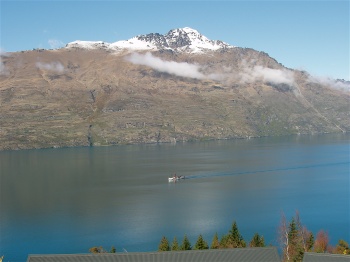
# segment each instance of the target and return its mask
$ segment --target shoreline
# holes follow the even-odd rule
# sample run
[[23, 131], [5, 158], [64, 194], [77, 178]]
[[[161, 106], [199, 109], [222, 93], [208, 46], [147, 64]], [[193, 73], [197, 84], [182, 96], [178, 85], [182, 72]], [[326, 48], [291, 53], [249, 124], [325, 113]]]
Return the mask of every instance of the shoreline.
[[160, 141], [156, 142], [152, 141], [148, 142], [138, 142], [110, 144], [100, 144], [84, 145], [62, 146], [54, 145], [56, 146], [40, 147], [17, 148], [11, 149], [0, 149], [0, 153], [2, 152], [19, 151], [37, 150], [50, 149], [54, 149], [77, 148], [85, 148], [89, 147], [93, 148], [104, 147], [118, 146], [137, 145], [153, 145], [174, 144], [172, 145], [181, 144], [192, 143], [205, 142], [214, 141], [237, 140], [246, 140], [262, 138], [286, 137], [290, 137], [295, 136], [295, 137], [304, 136], [302, 137], [309, 136], [322, 135], [339, 134], [343, 134], [345, 135], [350, 133], [349, 131], [342, 132], [331, 132], [309, 133], [288, 134], [265, 136], [253, 136], [239, 137], [217, 138], [207, 138], [203, 139], [203, 138], [183, 140], [175, 140], [175, 142], [171, 141]]

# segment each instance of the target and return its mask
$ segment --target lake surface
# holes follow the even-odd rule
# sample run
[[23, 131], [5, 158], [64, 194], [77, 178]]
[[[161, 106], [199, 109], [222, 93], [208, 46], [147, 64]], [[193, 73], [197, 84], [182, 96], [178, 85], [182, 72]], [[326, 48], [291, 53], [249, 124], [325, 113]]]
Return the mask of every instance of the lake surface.
[[[234, 219], [247, 244], [256, 232], [263, 235], [267, 244], [277, 245], [277, 230], [282, 212], [290, 219], [298, 209], [302, 221], [315, 235], [320, 228], [326, 230], [334, 246], [340, 238], [350, 242], [350, 185], [349, 134], [328, 134], [330, 135], [296, 136], [176, 144], [119, 146], [115, 147], [75, 148], [0, 152], [0, 181], [1, 185], [0, 204], [0, 256], [5, 254], [5, 261], [26, 261], [28, 254], [88, 253], [89, 247], [102, 246], [109, 250], [113, 244], [118, 252], [129, 251], [156, 251], [163, 234], [171, 243], [175, 236], [180, 243], [186, 233], [193, 246], [200, 233], [210, 245], [216, 231], [220, 237], [228, 232]], [[175, 183], [168, 183], [167, 178], [174, 172], [189, 178]]]

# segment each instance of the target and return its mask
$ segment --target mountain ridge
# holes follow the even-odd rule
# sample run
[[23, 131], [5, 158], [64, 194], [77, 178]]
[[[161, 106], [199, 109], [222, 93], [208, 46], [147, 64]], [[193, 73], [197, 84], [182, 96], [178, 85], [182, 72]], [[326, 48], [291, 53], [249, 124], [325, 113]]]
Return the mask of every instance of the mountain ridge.
[[189, 27], [171, 29], [167, 34], [164, 35], [159, 33], [151, 33], [144, 35], [140, 35], [133, 37], [128, 40], [123, 40], [112, 43], [108, 43], [101, 41], [82, 41], [78, 40], [67, 44], [65, 48], [79, 48], [92, 49], [99, 48], [117, 51], [128, 49], [136, 51], [137, 50], [170, 50], [177, 52], [200, 53], [207, 51], [214, 51], [222, 49], [233, 48], [235, 47], [219, 40], [210, 40], [196, 30]]
[[[64, 48], [53, 50], [34, 50], [11, 53], [1, 57], [5, 71], [0, 76], [0, 150], [131, 144], [150, 143], [173, 143], [198, 140], [225, 139], [338, 132], [350, 132], [349, 92], [342, 89], [346, 81], [325, 81], [311, 76], [306, 72], [285, 67], [266, 53], [249, 48], [234, 47], [195, 53], [185, 52], [189, 46], [187, 37], [170, 44], [179, 51], [163, 48], [137, 50], [133, 49], [123, 53], [103, 47], [91, 48]], [[140, 37], [152, 42], [163, 37], [155, 33]], [[191, 44], [199, 35], [188, 36], [186, 32], [188, 38], [192, 37]], [[170, 37], [180, 38], [176, 35]]]

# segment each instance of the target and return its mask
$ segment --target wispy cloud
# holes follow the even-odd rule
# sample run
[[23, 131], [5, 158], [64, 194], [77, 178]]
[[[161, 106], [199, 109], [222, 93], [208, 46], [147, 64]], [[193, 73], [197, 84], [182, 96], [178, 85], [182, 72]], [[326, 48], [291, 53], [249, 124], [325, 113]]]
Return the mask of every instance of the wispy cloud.
[[295, 80], [294, 79], [294, 75], [293, 71], [285, 69], [275, 69], [264, 67], [260, 65], [256, 65], [252, 67], [246, 66], [246, 64], [243, 68], [242, 72], [239, 73], [240, 77], [240, 81], [246, 83], [250, 83], [258, 81], [274, 83], [275, 84], [284, 84], [293, 85]]
[[[143, 65], [148, 66], [160, 72], [164, 72], [178, 76], [199, 79], [209, 79], [219, 81], [223, 83], [229, 84], [233, 82], [239, 82], [244, 84], [258, 82], [273, 84], [279, 86], [280, 84], [284, 88], [288, 87], [291, 91], [296, 83], [294, 71], [289, 69], [283, 68], [276, 69], [263, 66], [243, 60], [238, 66], [238, 68], [233, 68], [224, 66], [220, 69], [215, 69], [221, 72], [219, 73], [213, 73], [209, 72], [207, 67], [196, 64], [192, 64], [184, 62], [166, 61], [154, 56], [149, 52], [145, 54], [134, 53], [126, 57], [126, 60], [134, 64]], [[309, 76], [309, 81], [314, 82], [334, 88], [350, 91], [350, 83], [348, 82], [336, 80], [325, 77], [321, 77]]]
[[200, 66], [195, 64], [190, 64], [185, 62], [165, 61], [159, 58], [154, 56], [150, 52], [143, 54], [134, 53], [126, 57], [126, 60], [134, 64], [145, 65], [150, 67], [160, 72], [163, 72], [183, 77], [186, 77], [198, 79], [203, 79], [207, 77], [204, 74], [200, 72]]
[[8, 75], [9, 73], [9, 72], [6, 67], [3, 61], [2, 62], [2, 57], [7, 56], [9, 55], [5, 52], [5, 50], [1, 48], [0, 49], [0, 75]]
[[197, 64], [192, 64], [184, 62], [166, 61], [154, 56], [149, 52], [145, 54], [134, 53], [126, 57], [126, 60], [134, 64], [145, 65], [150, 67], [158, 71], [184, 77], [199, 79], [209, 79], [224, 82], [232, 80], [241, 82], [242, 83], [251, 83], [257, 81], [269, 82], [276, 84], [285, 83], [283, 84], [293, 85], [294, 81], [294, 76], [292, 70], [282, 69], [273, 69], [265, 67], [259, 65], [251, 66], [243, 60], [239, 70], [234, 70], [228, 67], [223, 67], [220, 73], [203, 72], [207, 71], [205, 67]]
[[4, 64], [2, 61], [2, 59], [0, 56], [0, 75], [7, 75], [9, 73]]
[[64, 72], [64, 66], [59, 62], [44, 63], [42, 62], [36, 62], [36, 67], [42, 70], [52, 71], [55, 72], [60, 73]]
[[55, 49], [63, 47], [65, 45], [61, 40], [55, 39], [49, 39], [48, 41], [48, 45], [49, 44], [51, 49]]
[[310, 76], [308, 78], [309, 82], [312, 82], [328, 86], [332, 88], [338, 89], [341, 90], [350, 91], [350, 82], [348, 81], [336, 80], [329, 77], [317, 76], [308, 75]]
[[0, 48], [0, 56], [9, 56], [9, 54], [2, 48]]

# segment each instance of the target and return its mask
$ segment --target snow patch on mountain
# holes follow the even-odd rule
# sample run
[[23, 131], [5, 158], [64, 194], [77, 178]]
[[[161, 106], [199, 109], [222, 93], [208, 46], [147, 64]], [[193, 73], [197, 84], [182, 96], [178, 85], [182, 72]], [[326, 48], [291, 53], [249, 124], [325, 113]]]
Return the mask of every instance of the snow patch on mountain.
[[75, 48], [92, 49], [105, 48], [109, 48], [110, 44], [102, 41], [82, 41], [78, 40], [67, 44], [66, 47], [67, 48]]
[[111, 44], [109, 46], [110, 49], [119, 50], [117, 49], [122, 49], [141, 50], [152, 50], [152, 49], [156, 50], [157, 48], [153, 43], [144, 41], [141, 40], [136, 37], [135, 37], [128, 40], [119, 41]]

